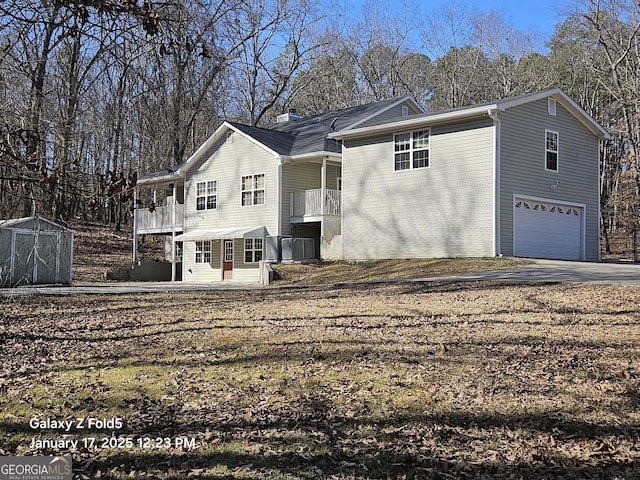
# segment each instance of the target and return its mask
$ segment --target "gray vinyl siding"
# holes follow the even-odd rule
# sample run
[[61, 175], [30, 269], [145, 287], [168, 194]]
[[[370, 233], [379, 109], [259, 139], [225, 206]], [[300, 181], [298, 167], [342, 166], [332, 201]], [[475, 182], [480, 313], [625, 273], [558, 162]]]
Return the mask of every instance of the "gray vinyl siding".
[[370, 139], [347, 142], [343, 154], [343, 237], [344, 259], [352, 259], [470, 257], [493, 255], [493, 156], [494, 132], [491, 120], [484, 119], [451, 127], [435, 127], [431, 129], [430, 152], [430, 167], [398, 172], [394, 171], [393, 135]]
[[357, 125], [357, 128], [359, 128], [386, 123], [399, 120], [402, 118], [402, 107], [406, 105], [409, 109], [409, 115], [413, 115], [418, 114], [423, 112], [417, 111], [410, 103], [404, 102], [396, 106], [378, 115], [377, 115], [363, 123]]
[[[558, 102], [556, 116], [548, 115], [547, 98], [539, 101], [511, 108], [499, 115], [501, 122], [500, 209], [500, 231], [501, 253], [508, 256], [513, 254], [513, 195], [518, 194], [560, 201], [585, 204], [586, 225], [585, 256], [586, 261], [597, 261], [599, 257], [599, 180], [598, 176], [599, 152], [599, 140]], [[558, 172], [545, 170], [545, 129], [559, 132]]]
[[[269, 152], [235, 132], [230, 139], [221, 139], [186, 172], [185, 185], [185, 233], [195, 230], [238, 227], [265, 226], [269, 235], [276, 235], [278, 230], [277, 217], [278, 200], [277, 195], [277, 168], [278, 160]], [[184, 242], [183, 277], [185, 281], [196, 279], [200, 281], [221, 281], [220, 260], [220, 242], [212, 242], [212, 265], [195, 264], [195, 241]], [[265, 205], [241, 206], [241, 177], [256, 174], [265, 174]], [[196, 182], [217, 180], [217, 209], [196, 211]], [[234, 256], [241, 262], [234, 262], [234, 281], [250, 277], [255, 280], [259, 279], [258, 264], [244, 265], [244, 250], [242, 238], [234, 242]]]

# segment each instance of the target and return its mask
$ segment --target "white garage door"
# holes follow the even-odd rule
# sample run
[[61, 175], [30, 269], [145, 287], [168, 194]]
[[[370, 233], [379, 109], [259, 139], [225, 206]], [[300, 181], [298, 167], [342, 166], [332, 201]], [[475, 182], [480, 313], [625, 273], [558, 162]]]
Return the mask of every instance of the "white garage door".
[[582, 259], [583, 230], [582, 226], [583, 208], [547, 202], [516, 198], [514, 212], [514, 255], [520, 257], [578, 260]]

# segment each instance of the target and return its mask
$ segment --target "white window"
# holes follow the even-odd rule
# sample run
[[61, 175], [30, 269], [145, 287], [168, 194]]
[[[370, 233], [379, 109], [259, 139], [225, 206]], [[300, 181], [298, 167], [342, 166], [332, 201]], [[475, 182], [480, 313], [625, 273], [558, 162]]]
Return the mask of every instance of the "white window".
[[212, 180], [214, 181], [197, 182], [196, 187], [196, 210], [202, 210], [217, 209], [217, 180]]
[[547, 130], [546, 129], [545, 136], [545, 150], [546, 154], [545, 163], [545, 169], [551, 171], [558, 171], [559, 151], [559, 133]]
[[429, 167], [430, 128], [411, 132], [394, 135], [394, 170], [397, 171]]
[[243, 176], [241, 184], [242, 196], [242, 206], [259, 205], [265, 204], [265, 174], [259, 174], [257, 175]]
[[195, 263], [200, 264], [211, 263], [211, 241], [195, 241]]
[[245, 263], [255, 263], [261, 261], [263, 257], [263, 240], [260, 238], [245, 238]]
[[556, 116], [557, 107], [556, 100], [556, 99], [549, 97], [548, 100], [548, 114], [552, 116]]

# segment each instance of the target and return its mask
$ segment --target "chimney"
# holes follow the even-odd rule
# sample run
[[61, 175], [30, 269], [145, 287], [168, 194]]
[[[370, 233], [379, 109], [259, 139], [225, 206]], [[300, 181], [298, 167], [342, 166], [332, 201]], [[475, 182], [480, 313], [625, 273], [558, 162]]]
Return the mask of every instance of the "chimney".
[[296, 109], [292, 108], [290, 108], [288, 112], [277, 116], [276, 121], [278, 123], [282, 123], [297, 119], [304, 118], [301, 116], [296, 114]]

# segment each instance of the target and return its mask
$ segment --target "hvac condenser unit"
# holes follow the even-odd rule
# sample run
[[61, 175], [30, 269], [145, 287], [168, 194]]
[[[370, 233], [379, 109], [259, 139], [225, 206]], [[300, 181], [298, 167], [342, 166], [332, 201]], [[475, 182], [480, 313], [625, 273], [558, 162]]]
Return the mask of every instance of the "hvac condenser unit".
[[292, 261], [306, 261], [315, 259], [314, 238], [283, 238], [281, 241], [282, 262]]

